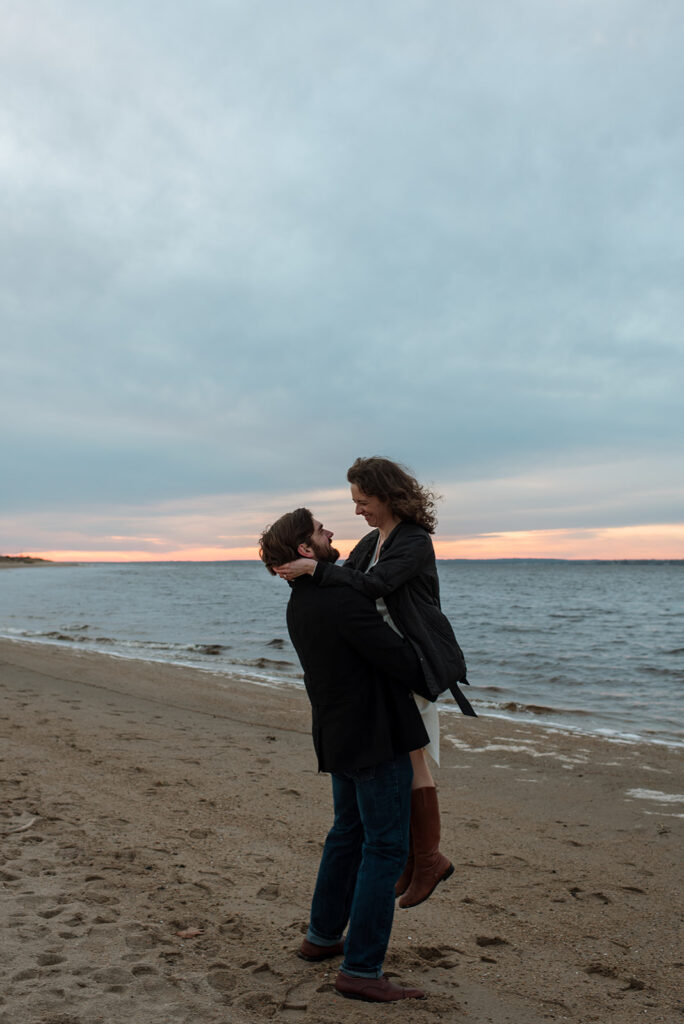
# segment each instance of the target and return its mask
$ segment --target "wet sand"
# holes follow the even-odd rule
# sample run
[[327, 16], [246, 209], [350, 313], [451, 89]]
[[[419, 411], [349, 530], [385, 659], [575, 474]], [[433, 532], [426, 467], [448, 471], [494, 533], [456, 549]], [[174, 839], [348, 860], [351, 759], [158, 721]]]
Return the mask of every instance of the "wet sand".
[[555, 733], [539, 726], [442, 715], [443, 766], [438, 773], [445, 850], [457, 871], [422, 907], [397, 912], [385, 972], [396, 979], [426, 989], [428, 1000], [380, 1007], [342, 999], [331, 988], [337, 965], [306, 965], [295, 956], [306, 921], [321, 845], [331, 818], [329, 778], [316, 773], [305, 693], [294, 688], [271, 689], [203, 672], [0, 640], [1, 913], [0, 1024], [147, 1024], [279, 1021], [355, 1024], [373, 1020], [515, 1024], [562, 1021], [630, 1024], [680, 1020], [682, 847], [684, 804], [681, 751]]

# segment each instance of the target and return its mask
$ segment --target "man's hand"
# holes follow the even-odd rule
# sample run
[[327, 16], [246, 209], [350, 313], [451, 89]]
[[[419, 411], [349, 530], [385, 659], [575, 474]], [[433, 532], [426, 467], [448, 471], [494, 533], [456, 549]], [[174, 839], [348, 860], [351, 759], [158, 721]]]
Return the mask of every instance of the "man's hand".
[[312, 576], [318, 563], [315, 559], [301, 558], [274, 568], [277, 575], [286, 580], [292, 580], [302, 575], [307, 574]]

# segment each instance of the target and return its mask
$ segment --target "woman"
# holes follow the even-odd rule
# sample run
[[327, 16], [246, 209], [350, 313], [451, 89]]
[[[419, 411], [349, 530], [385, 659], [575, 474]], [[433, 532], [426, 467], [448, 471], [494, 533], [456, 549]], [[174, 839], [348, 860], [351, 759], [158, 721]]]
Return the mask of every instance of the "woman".
[[347, 472], [356, 513], [364, 517], [373, 530], [361, 539], [342, 566], [300, 559], [279, 567], [277, 573], [288, 580], [308, 572], [320, 586], [352, 586], [374, 599], [382, 617], [416, 649], [433, 703], [414, 693], [430, 739], [429, 747], [411, 753], [414, 774], [411, 807], [411, 847], [406, 867], [396, 886], [402, 908], [414, 907], [428, 898], [439, 883], [453, 874], [453, 865], [439, 850], [440, 822], [436, 788], [426, 757], [426, 751], [439, 765], [439, 724], [435, 698], [450, 689], [464, 714], [476, 715], [457, 683], [467, 683], [465, 661], [450, 624], [440, 609], [438, 578], [431, 536], [436, 524], [434, 494], [423, 486], [402, 466], [384, 457], [358, 458]]

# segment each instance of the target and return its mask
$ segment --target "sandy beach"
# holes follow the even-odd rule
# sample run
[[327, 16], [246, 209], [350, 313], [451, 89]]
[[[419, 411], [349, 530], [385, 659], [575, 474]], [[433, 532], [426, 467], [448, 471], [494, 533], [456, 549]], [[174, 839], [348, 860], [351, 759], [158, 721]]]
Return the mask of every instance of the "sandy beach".
[[381, 1007], [341, 999], [331, 987], [337, 964], [307, 965], [295, 956], [305, 923], [321, 845], [331, 818], [329, 778], [315, 771], [306, 695], [295, 688], [272, 689], [177, 667], [67, 651], [58, 647], [0, 641], [2, 809], [0, 813], [2, 908], [0, 1024], [151, 1024], [278, 1020], [316, 1024], [377, 1020], [529, 1024], [545, 1021], [648, 1023], [681, 1021], [681, 861], [684, 806], [681, 753], [661, 746], [617, 743], [497, 720], [442, 715], [443, 764], [437, 775], [443, 818], [443, 847], [457, 871], [423, 907], [397, 912], [385, 972], [428, 993], [428, 1000]]

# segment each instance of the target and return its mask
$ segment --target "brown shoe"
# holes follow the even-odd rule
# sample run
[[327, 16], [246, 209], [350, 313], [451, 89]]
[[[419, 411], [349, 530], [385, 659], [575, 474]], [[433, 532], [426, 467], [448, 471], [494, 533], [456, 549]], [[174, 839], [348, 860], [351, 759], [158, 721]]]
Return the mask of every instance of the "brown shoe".
[[416, 906], [428, 899], [438, 884], [448, 878], [454, 871], [453, 864], [439, 851], [440, 833], [440, 817], [436, 789], [432, 787], [422, 787], [412, 791], [411, 799], [411, 832], [413, 844], [414, 862], [413, 873], [410, 884], [399, 901], [399, 907], [405, 909]]
[[344, 941], [341, 941], [331, 946], [321, 946], [310, 942], [304, 939], [300, 948], [297, 953], [298, 957], [308, 962], [320, 962], [343, 955], [344, 949]]
[[343, 997], [371, 1002], [390, 1002], [405, 999], [426, 999], [425, 993], [418, 989], [408, 988], [403, 988], [392, 983], [386, 977], [374, 978], [365, 978], [353, 977], [339, 972], [334, 983], [335, 988]]

